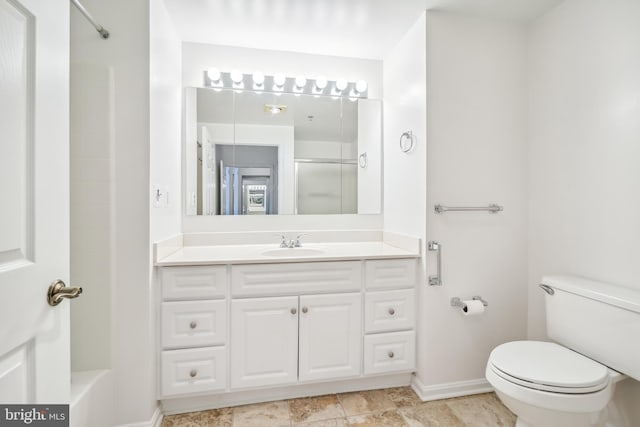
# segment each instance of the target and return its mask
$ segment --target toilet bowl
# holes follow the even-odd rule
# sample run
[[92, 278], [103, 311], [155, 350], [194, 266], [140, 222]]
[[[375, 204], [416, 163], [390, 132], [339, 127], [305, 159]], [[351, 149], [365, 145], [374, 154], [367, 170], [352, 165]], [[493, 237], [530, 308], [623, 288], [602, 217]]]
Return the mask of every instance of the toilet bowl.
[[608, 413], [604, 410], [610, 403], [615, 383], [624, 378], [624, 376], [580, 354], [554, 343], [535, 341], [517, 341], [500, 345], [492, 351], [486, 369], [486, 377], [504, 404], [519, 417], [517, 427], [587, 427], [604, 425]]
[[545, 291], [545, 303], [548, 335], [554, 342], [530, 341], [515, 341], [499, 345], [491, 352], [486, 367], [485, 376], [503, 403], [518, 417], [516, 427], [606, 427], [630, 426], [625, 413], [616, 408], [613, 398], [616, 383], [626, 378], [640, 379], [640, 342], [637, 338], [640, 328], [640, 291], [572, 276], [543, 277], [541, 288]]

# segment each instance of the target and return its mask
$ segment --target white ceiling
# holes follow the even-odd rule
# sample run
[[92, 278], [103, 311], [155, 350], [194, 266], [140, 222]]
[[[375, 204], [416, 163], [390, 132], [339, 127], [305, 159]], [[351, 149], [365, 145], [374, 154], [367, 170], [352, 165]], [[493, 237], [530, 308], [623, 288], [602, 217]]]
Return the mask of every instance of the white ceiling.
[[168, 10], [183, 41], [263, 49], [280, 50], [317, 54], [374, 59], [383, 59], [385, 55], [399, 40], [425, 9], [438, 9], [524, 22], [536, 18], [563, 0], [164, 0]]

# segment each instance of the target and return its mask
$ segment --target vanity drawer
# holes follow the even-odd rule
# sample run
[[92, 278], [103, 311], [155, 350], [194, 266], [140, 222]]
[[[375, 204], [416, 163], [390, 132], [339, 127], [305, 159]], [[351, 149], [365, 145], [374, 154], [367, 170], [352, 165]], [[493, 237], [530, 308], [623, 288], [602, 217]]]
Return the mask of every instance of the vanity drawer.
[[361, 261], [290, 263], [235, 265], [231, 267], [232, 296], [236, 297], [249, 296], [268, 296], [291, 295], [348, 291], [359, 291], [361, 287]]
[[226, 266], [182, 266], [178, 267], [161, 267], [162, 293], [163, 299], [167, 300], [188, 299], [213, 298], [225, 298], [227, 291], [227, 277]]
[[415, 302], [413, 289], [402, 290], [371, 292], [366, 293], [365, 298], [365, 331], [369, 333], [394, 331], [406, 329], [413, 329], [415, 322]]
[[227, 313], [225, 300], [215, 300], [213, 301], [192, 301], [164, 302], [161, 306], [161, 318], [162, 348], [175, 348], [220, 345], [226, 343], [227, 327]]
[[409, 288], [414, 287], [416, 283], [417, 263], [416, 259], [396, 259], [392, 260], [369, 260], [365, 262], [365, 286], [367, 290]]
[[227, 385], [226, 378], [227, 352], [226, 347], [203, 348], [182, 350], [168, 350], [162, 352], [161, 361], [161, 392], [164, 397], [217, 390], [225, 390]]
[[364, 339], [364, 374], [378, 374], [401, 371], [412, 371], [415, 367], [415, 332], [413, 331], [366, 335]]

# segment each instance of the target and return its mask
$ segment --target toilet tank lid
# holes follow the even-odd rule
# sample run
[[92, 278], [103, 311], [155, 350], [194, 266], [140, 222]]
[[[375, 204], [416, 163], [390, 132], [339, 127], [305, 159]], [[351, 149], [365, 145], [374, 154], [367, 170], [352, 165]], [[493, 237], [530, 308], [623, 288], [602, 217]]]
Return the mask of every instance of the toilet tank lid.
[[625, 309], [640, 313], [640, 290], [633, 289], [591, 280], [577, 276], [544, 276], [542, 280], [542, 284], [547, 285], [553, 288], [599, 301]]

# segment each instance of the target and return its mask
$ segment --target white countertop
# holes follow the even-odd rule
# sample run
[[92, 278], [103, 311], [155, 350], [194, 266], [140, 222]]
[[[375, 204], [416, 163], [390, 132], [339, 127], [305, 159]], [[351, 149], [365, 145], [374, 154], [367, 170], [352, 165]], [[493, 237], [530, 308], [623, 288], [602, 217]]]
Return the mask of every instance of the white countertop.
[[[197, 246], [185, 246], [170, 254], [159, 259], [155, 262], [155, 266], [173, 266], [196, 265], [261, 263], [329, 261], [372, 259], [420, 258], [420, 251], [410, 251], [379, 241], [370, 242], [351, 242], [313, 243], [304, 244], [301, 248], [281, 249], [275, 244], [256, 244]], [[276, 252], [279, 256], [270, 256], [264, 253], [269, 251]], [[319, 253], [310, 253], [309, 249], [317, 250]]]

